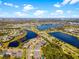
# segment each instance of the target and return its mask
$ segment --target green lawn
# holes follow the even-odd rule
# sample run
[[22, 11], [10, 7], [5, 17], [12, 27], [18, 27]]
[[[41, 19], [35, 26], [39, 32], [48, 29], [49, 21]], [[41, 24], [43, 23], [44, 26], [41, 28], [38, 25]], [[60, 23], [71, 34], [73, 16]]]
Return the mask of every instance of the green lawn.
[[43, 47], [42, 48], [43, 53], [46, 58], [47, 59], [75, 59], [73, 57], [64, 53], [63, 50], [61, 50], [58, 48], [52, 45], [52, 46], [49, 44]]

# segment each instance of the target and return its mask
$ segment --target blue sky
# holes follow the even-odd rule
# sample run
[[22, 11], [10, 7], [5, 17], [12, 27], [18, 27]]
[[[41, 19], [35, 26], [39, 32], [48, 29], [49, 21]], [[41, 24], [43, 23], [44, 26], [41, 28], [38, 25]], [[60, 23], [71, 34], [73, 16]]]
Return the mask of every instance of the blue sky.
[[11, 17], [18, 18], [16, 17], [23, 18], [79, 18], [79, 0], [0, 0], [0, 17]]

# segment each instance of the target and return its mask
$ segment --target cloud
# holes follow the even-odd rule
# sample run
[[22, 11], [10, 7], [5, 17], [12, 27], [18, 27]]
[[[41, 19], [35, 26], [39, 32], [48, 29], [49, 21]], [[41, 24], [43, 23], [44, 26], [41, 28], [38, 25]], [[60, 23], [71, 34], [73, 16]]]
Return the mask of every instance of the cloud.
[[70, 14], [73, 12], [70, 10], [68, 10], [67, 13]]
[[7, 17], [12, 16], [8, 14], [10, 13], [3, 11], [5, 12], [0, 12], [0, 17]]
[[50, 15], [63, 15], [64, 13], [64, 11], [62, 10], [56, 10], [56, 11], [51, 13]]
[[63, 14], [65, 12], [62, 10], [56, 10], [56, 13], [59, 14]]
[[18, 5], [14, 5], [15, 8], [19, 8], [19, 6]]
[[71, 0], [62, 0], [64, 1], [60, 4], [64, 5], [68, 4]]
[[74, 4], [79, 2], [79, 0], [71, 0], [70, 4]]
[[69, 3], [71, 0], [64, 0], [60, 3], [57, 3], [53, 5], [56, 7], [60, 7]]
[[28, 11], [34, 9], [34, 7], [33, 6], [29, 4], [30, 5], [24, 5], [23, 11]]
[[68, 4], [72, 5], [70, 4], [75, 4], [79, 2], [79, 0], [64, 0], [60, 3], [58, 3], [54, 4], [54, 7], [60, 7]]
[[71, 18], [79, 18], [79, 15], [78, 14], [74, 14], [69, 17]]
[[59, 18], [66, 17], [64, 15], [64, 11], [62, 10], [56, 10], [56, 11], [49, 14], [49, 17], [54, 18]]
[[15, 15], [18, 17], [24, 17], [28, 14], [21, 12], [15, 12]]
[[20, 6], [16, 5], [15, 5], [11, 3], [6, 3], [5, 1], [4, 5], [6, 6], [18, 8]]
[[60, 15], [55, 13], [51, 13], [49, 16], [49, 18], [64, 18], [66, 17], [62, 14], [60, 14]]
[[43, 10], [36, 10], [34, 14], [35, 16], [39, 17], [43, 17], [44, 15], [47, 11]]
[[58, 4], [54, 4], [54, 7], [59, 7], [57, 8], [61, 7], [61, 5], [57, 3]]
[[14, 5], [11, 3], [4, 3], [4, 5], [12, 7]]
[[79, 0], [65, 0], [60, 4], [65, 5], [69, 3], [70, 4], [75, 4], [79, 2]]

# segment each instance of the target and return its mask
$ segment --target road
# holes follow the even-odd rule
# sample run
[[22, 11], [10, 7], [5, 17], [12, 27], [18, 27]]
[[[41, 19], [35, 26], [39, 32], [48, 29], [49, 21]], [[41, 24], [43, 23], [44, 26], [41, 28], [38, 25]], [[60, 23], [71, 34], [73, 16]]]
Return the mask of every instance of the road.
[[[56, 41], [52, 41], [52, 39], [56, 39], [54, 37], [49, 37], [49, 35], [46, 32], [43, 31], [43, 32], [40, 32], [39, 30], [36, 29], [36, 28], [32, 28], [32, 31], [36, 33], [39, 34], [39, 38], [36, 38], [36, 40], [34, 39], [37, 42], [34, 42], [33, 41], [31, 42], [32, 44], [29, 46], [29, 48], [27, 49], [27, 59], [32, 59], [32, 55], [34, 59], [40, 59], [42, 57], [41, 49], [40, 48], [41, 48], [41, 46], [43, 46], [45, 43], [49, 43], [49, 42], [55, 45], [58, 45], [59, 46], [56, 42]], [[71, 51], [71, 53], [73, 52], [73, 53], [75, 53], [77, 56], [78, 54], [75, 51], [72, 50], [72, 51], [68, 47], [66, 47], [66, 45], [63, 44], [63, 45], [61, 46], [62, 49], [65, 50], [64, 52], [68, 52]], [[46, 40], [44, 40], [46, 38]], [[48, 42], [48, 41], [50, 41]], [[65, 47], [63, 48], [63, 47]], [[50, 39], [50, 40], [49, 40]], [[47, 40], [47, 41], [46, 40]], [[61, 43], [60, 43], [61, 44]], [[67, 50], [66, 50], [67, 49]]]
[[32, 55], [34, 58], [35, 59], [40, 59], [41, 57], [41, 46], [42, 46], [47, 42], [43, 40], [38, 39], [40, 40], [36, 40], [36, 42], [32, 42], [32, 45], [29, 46], [29, 48], [27, 48], [27, 59], [32, 59]]
[[[46, 33], [48, 32], [42, 31], [44, 32], [41, 32], [35, 28], [34, 27], [32, 31], [37, 32], [35, 33], [39, 34], [40, 38], [41, 36], [43, 40], [45, 37], [49, 42], [54, 44], [60, 46], [60, 44], [62, 44], [61, 48], [62, 48], [64, 52], [68, 53], [69, 52], [71, 51], [71, 55], [75, 56], [75, 54], [77, 58], [79, 55], [79, 53], [75, 52], [78, 51], [79, 51], [79, 50], [75, 48], [75, 50], [72, 49], [74, 48], [68, 45], [69, 44], [66, 45], [61, 43], [59, 44], [56, 43], [56, 41], [52, 41], [52, 39], [57, 39], [53, 37], [48, 37], [50, 36]], [[49, 39], [50, 39], [50, 40], [49, 41]], [[64, 47], [64, 48], [63, 49], [63, 47]], [[72, 48], [69, 48], [70, 47]], [[66, 51], [64, 51], [64, 50], [65, 50]]]
[[34, 52], [34, 58], [36, 59], [40, 59], [41, 57], [41, 53], [42, 55], [41, 50], [41, 46], [42, 46], [47, 43], [43, 40], [39, 42], [35, 45]]

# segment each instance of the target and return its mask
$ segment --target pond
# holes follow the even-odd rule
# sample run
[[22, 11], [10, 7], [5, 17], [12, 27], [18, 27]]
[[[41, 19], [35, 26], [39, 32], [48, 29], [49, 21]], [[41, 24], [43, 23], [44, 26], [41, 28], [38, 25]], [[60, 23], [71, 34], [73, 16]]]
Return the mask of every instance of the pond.
[[36, 38], [38, 36], [35, 32], [27, 30], [26, 33], [27, 31], [27, 35], [19, 40], [21, 40], [21, 42], [24, 42], [30, 39]]
[[18, 47], [21, 41], [21, 43], [22, 43], [30, 39], [36, 38], [37, 36], [37, 34], [35, 32], [27, 30], [26, 32], [28, 33], [25, 35], [26, 36], [20, 39], [9, 43], [8, 47]]
[[17, 41], [12, 41], [14, 42], [10, 42], [8, 46], [9, 47], [18, 47], [20, 43]]

